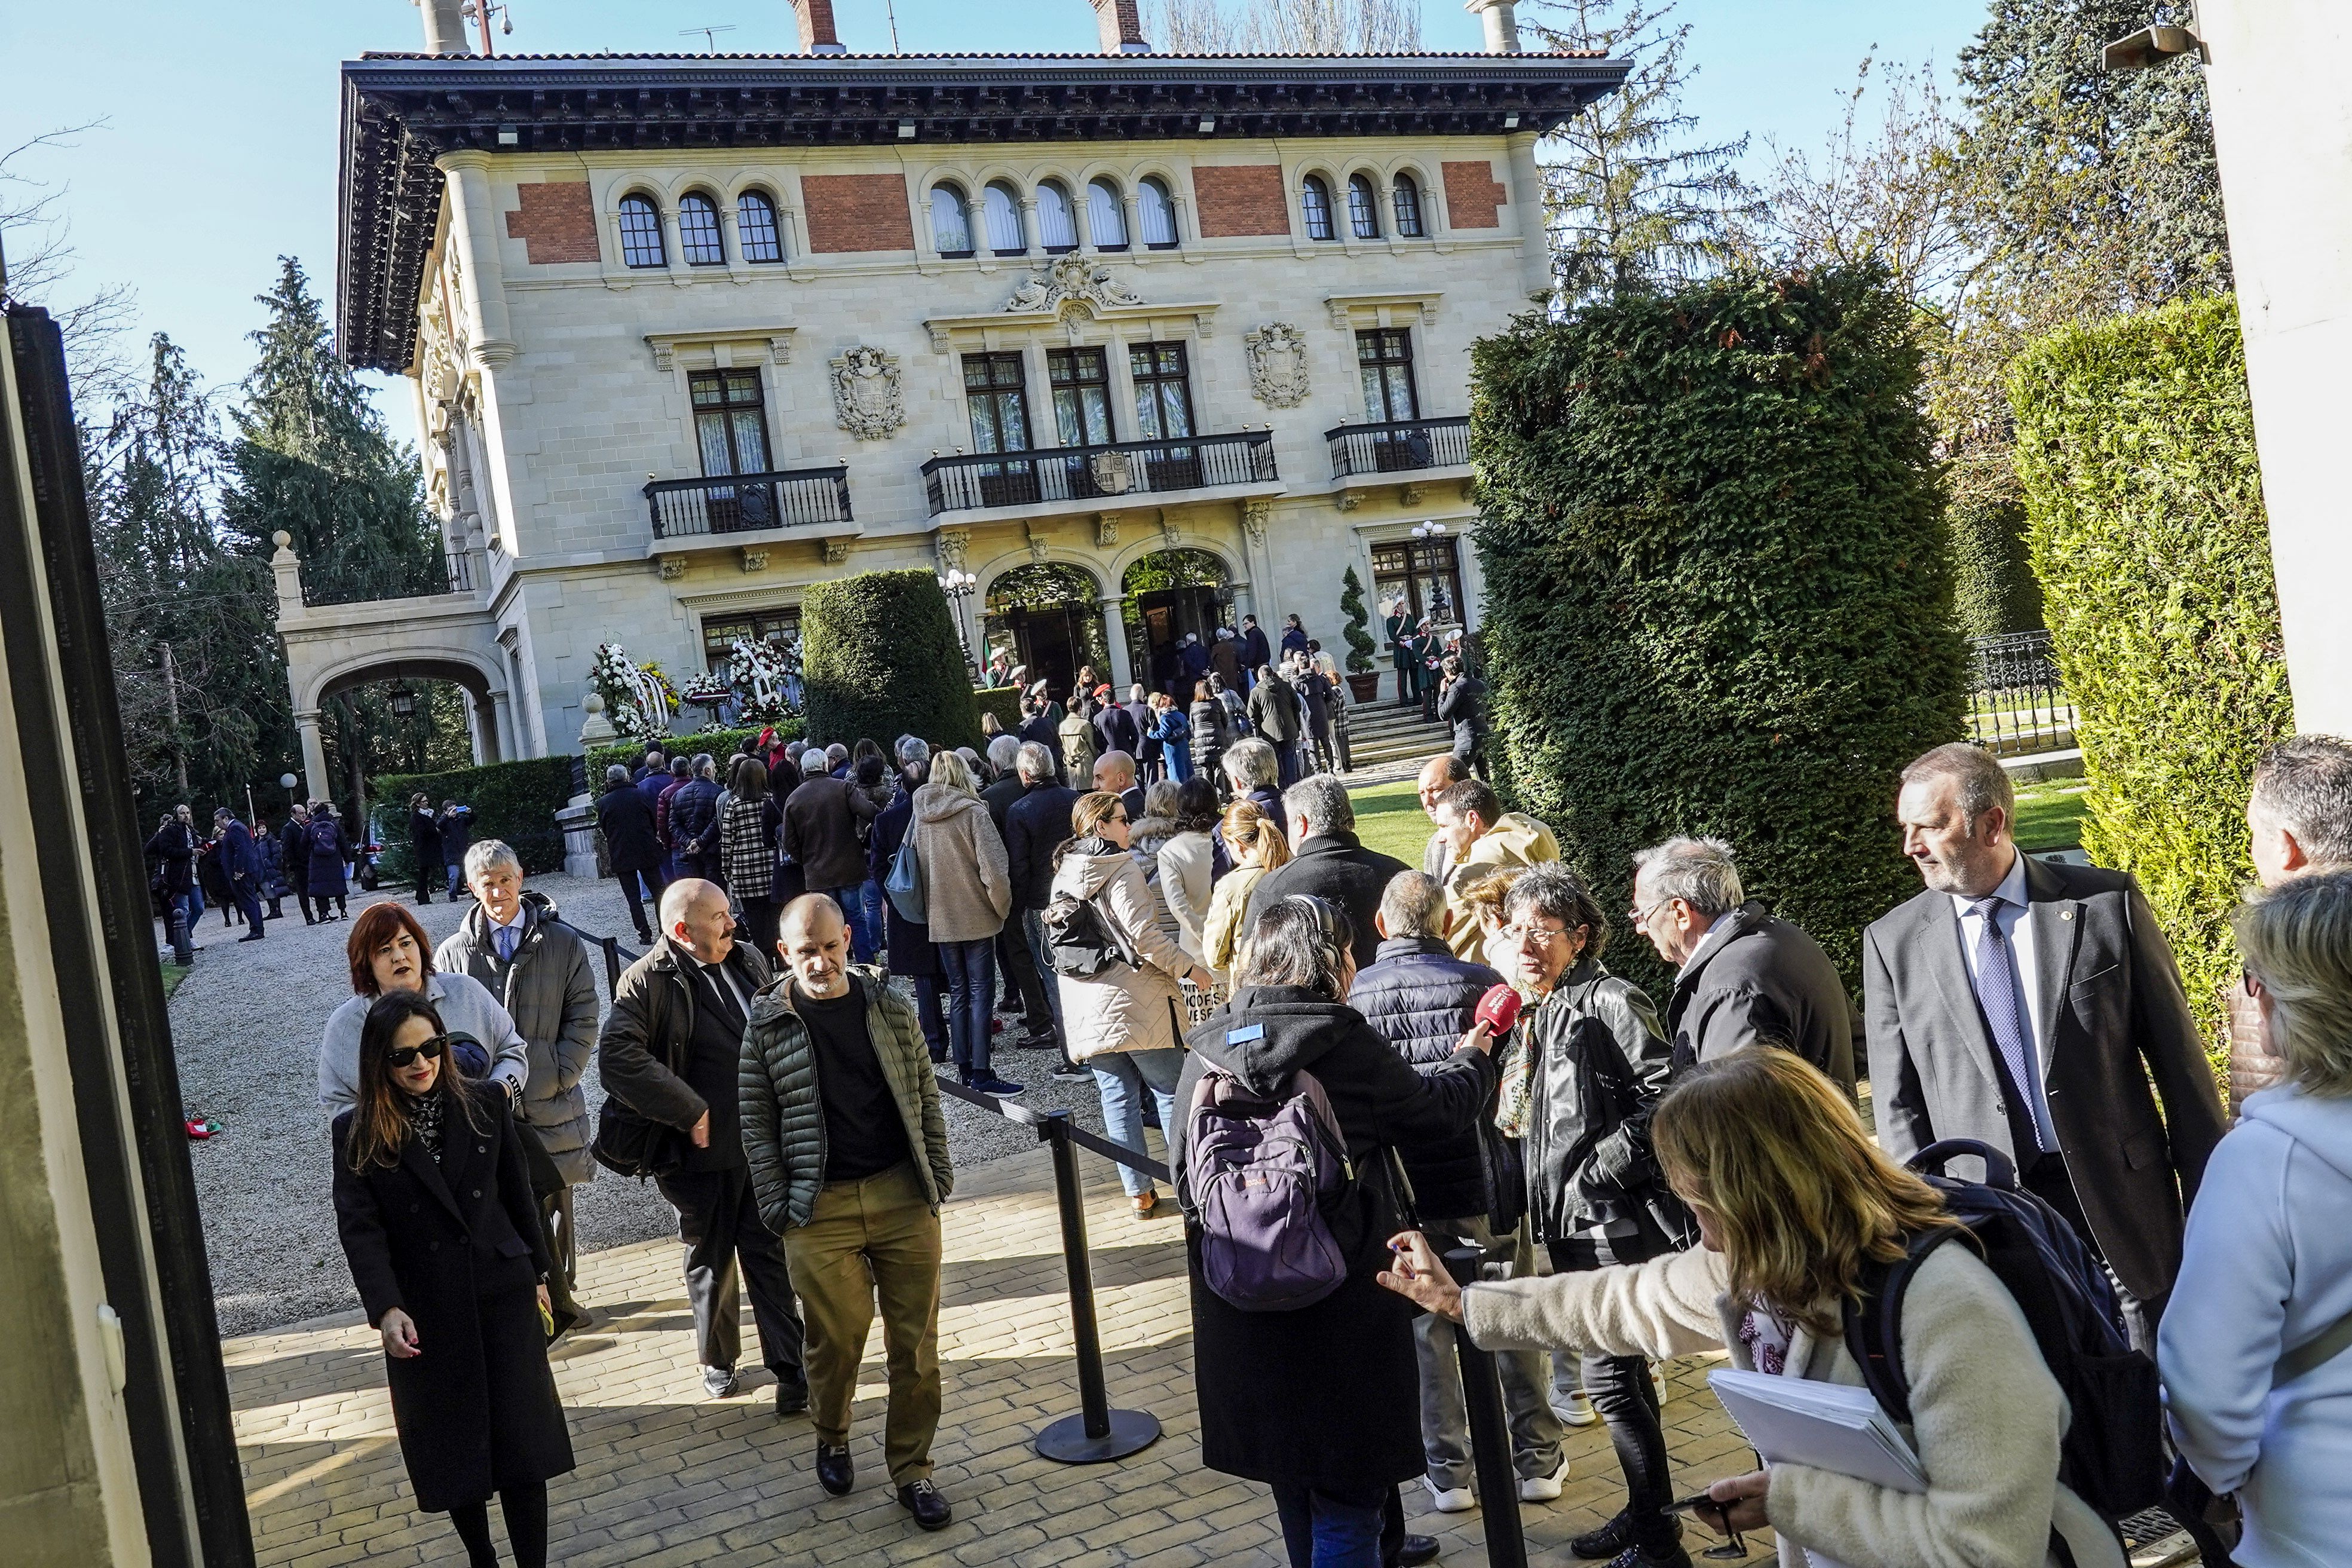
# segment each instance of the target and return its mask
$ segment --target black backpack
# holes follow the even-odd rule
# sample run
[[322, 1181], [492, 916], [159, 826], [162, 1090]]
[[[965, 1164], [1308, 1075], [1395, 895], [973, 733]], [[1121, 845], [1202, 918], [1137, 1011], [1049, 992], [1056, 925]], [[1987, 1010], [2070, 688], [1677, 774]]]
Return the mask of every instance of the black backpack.
[[[1920, 1152], [1910, 1165], [1944, 1196], [1948, 1211], [1966, 1226], [1989, 1267], [2013, 1296], [2071, 1409], [2071, 1423], [2062, 1443], [2058, 1479], [2112, 1522], [2159, 1503], [2163, 1493], [2162, 1413], [2156, 1364], [2128, 1343], [2115, 1291], [2102, 1266], [2071, 1225], [2038, 1196], [2018, 1186], [2012, 1162], [1985, 1143], [1948, 1139]], [[1910, 1386], [1901, 1363], [1899, 1327], [1904, 1296], [1923, 1258], [1958, 1232], [1938, 1228], [1909, 1238], [1907, 1257], [1891, 1264], [1870, 1262], [1862, 1273], [1862, 1299], [1844, 1303], [1844, 1341], [1883, 1410], [1900, 1423], [1911, 1422]], [[1969, 1183], [1942, 1173], [1948, 1160], [1973, 1156], [1984, 1161], [1986, 1182]]]
[[1121, 943], [1092, 900], [1057, 891], [1039, 915], [1050, 965], [1057, 975], [1082, 980], [1097, 979], [1117, 963], [1139, 968], [1137, 959]]

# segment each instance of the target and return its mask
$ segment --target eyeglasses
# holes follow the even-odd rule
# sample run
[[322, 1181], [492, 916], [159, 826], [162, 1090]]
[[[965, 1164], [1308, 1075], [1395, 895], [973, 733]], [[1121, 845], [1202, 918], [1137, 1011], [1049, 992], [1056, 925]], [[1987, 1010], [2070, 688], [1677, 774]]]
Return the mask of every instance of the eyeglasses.
[[1636, 905], [1629, 910], [1629, 921], [1635, 930], [1643, 929], [1649, 915], [1666, 905], [1676, 901], [1674, 897], [1658, 900], [1648, 906]]
[[1115, 825], [1129, 825], [1130, 820], [1123, 810], [1107, 818], [1108, 824]]
[[419, 1046], [396, 1047], [388, 1052], [388, 1065], [394, 1069], [404, 1069], [412, 1066], [421, 1058], [431, 1060], [440, 1060], [448, 1047], [449, 1038], [446, 1035], [434, 1037]]
[[1557, 940], [1565, 938], [1570, 933], [1564, 928], [1552, 928], [1523, 925], [1505, 927], [1500, 934], [1511, 942], [1521, 945], [1532, 943], [1548, 946]]

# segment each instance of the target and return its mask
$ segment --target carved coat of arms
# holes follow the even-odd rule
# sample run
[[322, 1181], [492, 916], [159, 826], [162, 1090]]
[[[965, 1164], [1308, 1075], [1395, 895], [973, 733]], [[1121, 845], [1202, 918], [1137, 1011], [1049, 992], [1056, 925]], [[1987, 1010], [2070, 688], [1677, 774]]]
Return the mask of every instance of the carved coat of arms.
[[1297, 325], [1276, 321], [1244, 334], [1254, 396], [1269, 406], [1286, 408], [1298, 405], [1307, 398], [1309, 389], [1306, 337]]
[[837, 425], [859, 439], [885, 439], [906, 423], [898, 358], [877, 348], [860, 345], [830, 361]]

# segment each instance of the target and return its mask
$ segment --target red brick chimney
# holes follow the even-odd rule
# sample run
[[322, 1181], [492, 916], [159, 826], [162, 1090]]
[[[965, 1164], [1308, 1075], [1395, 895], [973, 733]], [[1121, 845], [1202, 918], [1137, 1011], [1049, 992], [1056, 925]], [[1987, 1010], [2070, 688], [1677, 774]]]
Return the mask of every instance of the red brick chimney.
[[840, 54], [847, 52], [836, 37], [832, 0], [793, 0], [803, 52], [813, 54]]
[[1101, 41], [1101, 51], [1107, 54], [1152, 52], [1143, 35], [1137, 0], [1090, 0], [1097, 16]]

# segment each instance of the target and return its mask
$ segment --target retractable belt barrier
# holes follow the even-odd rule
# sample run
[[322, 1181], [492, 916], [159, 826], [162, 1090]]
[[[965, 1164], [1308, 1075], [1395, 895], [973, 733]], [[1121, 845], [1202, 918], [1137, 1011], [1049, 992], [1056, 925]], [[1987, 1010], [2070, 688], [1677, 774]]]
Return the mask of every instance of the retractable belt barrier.
[[[1465, 1394], [1465, 1411], [1482, 1510], [1487, 1559], [1490, 1568], [1527, 1568], [1527, 1549], [1518, 1509], [1517, 1484], [1497, 1364], [1494, 1353], [1475, 1346], [1463, 1324], [1453, 1334]], [[1489, 1254], [1475, 1247], [1461, 1247], [1445, 1252], [1444, 1260], [1451, 1277], [1463, 1283], [1500, 1277], [1489, 1269]], [[1507, 1275], [1507, 1262], [1498, 1272]]]

